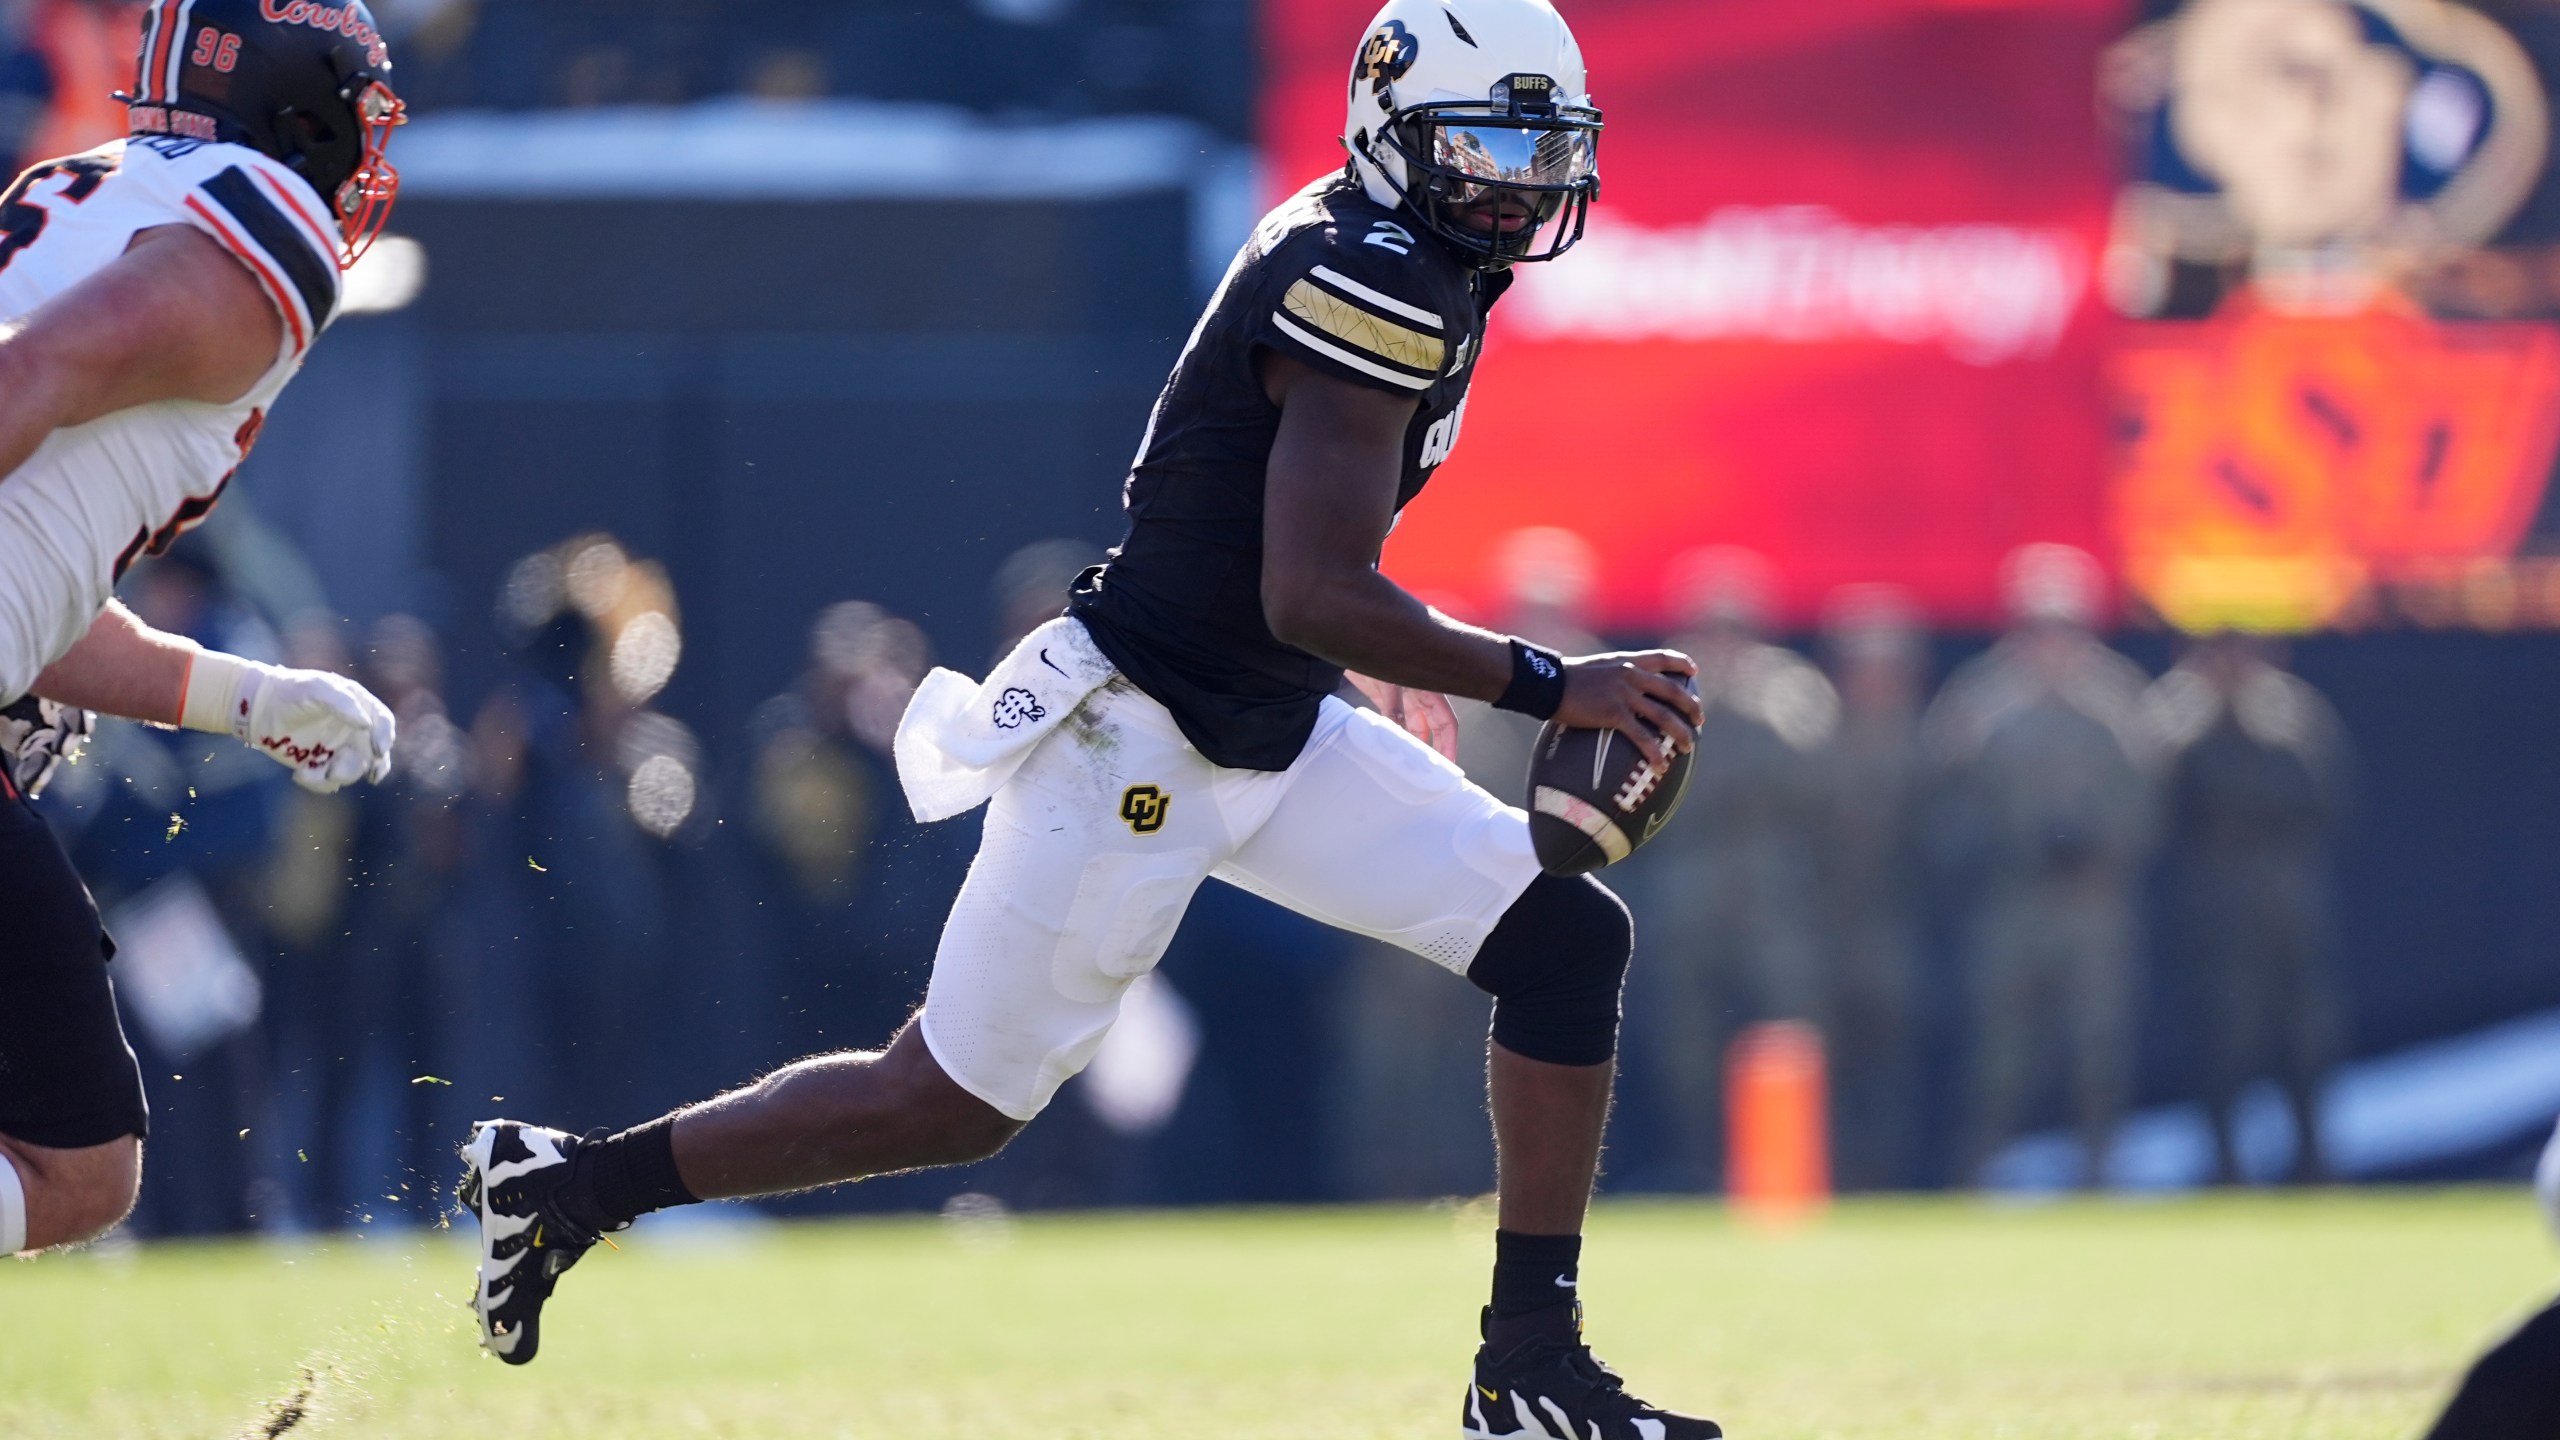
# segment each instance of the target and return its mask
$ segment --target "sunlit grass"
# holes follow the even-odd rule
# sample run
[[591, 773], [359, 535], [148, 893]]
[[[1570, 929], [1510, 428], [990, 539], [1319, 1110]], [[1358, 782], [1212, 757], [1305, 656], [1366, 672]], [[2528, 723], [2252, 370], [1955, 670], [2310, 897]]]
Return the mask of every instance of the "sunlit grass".
[[[1035, 1217], [992, 1230], [921, 1220], [641, 1231], [584, 1261], [551, 1309], [542, 1360], [520, 1371], [478, 1357], [462, 1308], [471, 1257], [457, 1237], [382, 1237], [317, 1244], [176, 1245], [0, 1266], [0, 1437], [225, 1437], [258, 1433], [278, 1400], [308, 1390], [295, 1437], [1166, 1437], [1451, 1436], [1490, 1248], [1482, 1211], [1418, 1208]], [[1594, 1342], [1642, 1394], [1716, 1415], [1739, 1440], [2194, 1437], [2198, 1440], [2398, 1440], [2415, 1432], [2467, 1355], [2560, 1280], [2560, 1267], [2520, 1192], [2313, 1196], [2003, 1209], [1966, 1201], [1857, 1203], [1787, 1234], [1742, 1229], [1711, 1205], [1617, 1204], [1596, 1217], [1584, 1284]]]

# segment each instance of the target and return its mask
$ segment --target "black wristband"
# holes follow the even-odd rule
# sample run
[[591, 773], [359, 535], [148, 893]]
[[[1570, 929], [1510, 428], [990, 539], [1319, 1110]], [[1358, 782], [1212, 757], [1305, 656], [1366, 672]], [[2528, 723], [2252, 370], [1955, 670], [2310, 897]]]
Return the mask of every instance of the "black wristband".
[[1565, 672], [1561, 656], [1517, 638], [1509, 640], [1512, 657], [1512, 677], [1504, 693], [1493, 702], [1495, 708], [1523, 714], [1542, 721], [1553, 717], [1561, 705], [1565, 692]]

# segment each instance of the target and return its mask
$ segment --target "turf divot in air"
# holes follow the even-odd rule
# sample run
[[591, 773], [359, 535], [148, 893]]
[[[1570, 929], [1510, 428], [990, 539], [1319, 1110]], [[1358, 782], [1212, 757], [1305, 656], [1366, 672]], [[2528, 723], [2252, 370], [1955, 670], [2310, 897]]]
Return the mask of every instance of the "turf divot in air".
[[396, 1394], [419, 1381], [421, 1357], [457, 1353], [468, 1344], [468, 1327], [459, 1316], [448, 1315], [429, 1278], [442, 1273], [451, 1253], [445, 1245], [396, 1244], [383, 1248], [323, 1244], [300, 1252], [297, 1258], [325, 1268], [353, 1262], [362, 1267], [362, 1287], [375, 1302], [345, 1315], [288, 1369], [294, 1379], [235, 1434], [239, 1440], [320, 1440], [332, 1436], [378, 1436], [385, 1419], [381, 1387]]
[[[337, 1353], [315, 1354], [297, 1367], [295, 1383], [281, 1395], [267, 1402], [259, 1417], [240, 1433], [240, 1440], [274, 1440], [291, 1434], [298, 1440], [316, 1440], [315, 1431], [338, 1429], [329, 1421], [347, 1419], [354, 1406], [348, 1402], [365, 1398], [362, 1378], [343, 1349]], [[398, 1330], [393, 1317], [384, 1314], [377, 1329], [387, 1336]], [[387, 1359], [387, 1352], [372, 1359]]]
[[274, 1440], [297, 1428], [309, 1412], [310, 1401], [319, 1379], [312, 1369], [306, 1367], [301, 1370], [298, 1385], [285, 1396], [270, 1403], [267, 1415], [245, 1434], [257, 1440]]

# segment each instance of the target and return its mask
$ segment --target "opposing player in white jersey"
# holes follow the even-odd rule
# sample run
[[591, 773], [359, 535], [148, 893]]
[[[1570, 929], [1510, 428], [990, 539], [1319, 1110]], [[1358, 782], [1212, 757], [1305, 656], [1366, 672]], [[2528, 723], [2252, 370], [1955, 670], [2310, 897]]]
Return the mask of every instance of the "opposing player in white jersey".
[[274, 402], [338, 307], [340, 273], [380, 231], [397, 186], [383, 147], [401, 117], [386, 49], [364, 4], [281, 0], [156, 0], [148, 12], [125, 140], [30, 167], [0, 199], [0, 754], [0, 1162], [0, 1254], [80, 1242], [117, 1223], [134, 1201], [148, 1113], [139, 1073], [117, 1018], [107, 965], [114, 952], [89, 893], [28, 799], [99, 712], [234, 736], [293, 769], [298, 783], [321, 792], [388, 772], [393, 718], [376, 698], [336, 675], [268, 667], [150, 629], [111, 597], [122, 574], [210, 514]]
[[[1126, 486], [1127, 538], [1075, 586], [1068, 614], [1037, 629], [981, 684], [941, 670], [920, 689], [897, 735], [900, 778], [920, 819], [943, 819], [991, 802], [977, 858], [945, 928], [923, 1010], [883, 1053], [815, 1056], [732, 1094], [613, 1136], [578, 1137], [512, 1121], [484, 1122], [467, 1147], [463, 1198], [480, 1223], [482, 1343], [512, 1363], [535, 1356], [544, 1300], [594, 1238], [645, 1211], [704, 1197], [771, 1193], [985, 1156], [1031, 1119], [1096, 1052], [1133, 981], [1156, 964], [1198, 885], [1213, 876], [1457, 971], [1493, 997], [1489, 1073], [1501, 1192], [1492, 1291], [1461, 1415], [1462, 1435], [1523, 1440], [1711, 1440], [1718, 1426], [1637, 1400], [1581, 1341], [1577, 1264], [1610, 1091], [1631, 925], [1623, 905], [1591, 877], [1542, 873], [1524, 814], [1469, 782], [1424, 736], [1453, 744], [1452, 691], [1572, 726], [1613, 730], [1659, 767], [1701, 720], [1688, 658], [1667, 651], [1567, 658], [1439, 616], [1377, 571], [1381, 542], [1456, 445], [1489, 314], [1520, 263], [1556, 259], [1575, 241], [1595, 193], [1598, 130], [1578, 45], [1548, 0], [1391, 0], [1351, 49], [1342, 170], [1317, 179], [1264, 218], [1226, 275], [1159, 398]], [[1324, 1432], [1343, 1422], [1313, 1395], [1299, 1428]], [[1349, 672], [1382, 712], [1355, 709], [1336, 694]], [[1109, 1421], [1070, 1416], [1060, 1430], [1110, 1429]]]

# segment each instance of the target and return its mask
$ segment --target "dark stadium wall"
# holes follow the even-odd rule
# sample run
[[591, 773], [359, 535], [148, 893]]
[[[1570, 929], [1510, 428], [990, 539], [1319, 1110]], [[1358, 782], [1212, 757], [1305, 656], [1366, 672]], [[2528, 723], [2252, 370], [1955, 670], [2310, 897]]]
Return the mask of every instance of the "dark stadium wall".
[[2356, 750], [2358, 792], [2341, 857], [2339, 925], [2353, 1008], [2351, 1040], [2356, 1054], [2376, 1053], [2560, 1004], [2560, 754], [2552, 742], [2551, 716], [2560, 712], [2560, 635], [2451, 633], [2316, 637], [2296, 645], [2296, 668], [2337, 702]]
[[685, 659], [663, 704], [719, 741], [798, 670], [809, 618], [831, 601], [866, 598], [919, 621], [945, 664], [979, 672], [994, 638], [985, 585], [1007, 552], [1042, 536], [1115, 539], [1118, 481], [1190, 318], [1186, 194], [1180, 190], [1082, 202], [412, 202], [401, 219], [435, 258], [437, 277], [417, 306], [428, 390], [424, 554], [450, 597], [459, 686], [468, 693], [494, 661], [490, 597], [515, 557], [583, 530], [604, 529], [671, 570], [684, 613]]

